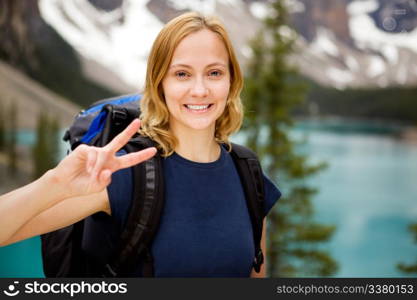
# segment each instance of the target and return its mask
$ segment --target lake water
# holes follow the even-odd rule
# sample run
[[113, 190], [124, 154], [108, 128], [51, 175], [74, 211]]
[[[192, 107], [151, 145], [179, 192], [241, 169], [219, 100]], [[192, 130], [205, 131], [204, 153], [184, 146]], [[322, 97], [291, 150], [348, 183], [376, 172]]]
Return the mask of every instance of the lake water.
[[300, 122], [292, 134], [299, 138], [308, 134], [308, 142], [302, 147], [301, 151], [309, 154], [312, 161], [326, 161], [329, 167], [310, 181], [312, 185], [318, 187], [320, 192], [314, 199], [317, 221], [337, 225], [337, 230], [328, 246], [328, 250], [341, 266], [337, 277], [396, 277], [405, 275], [397, 271], [395, 265], [399, 262], [413, 263], [417, 261], [417, 246], [406, 227], [412, 222], [417, 222], [417, 144], [413, 145], [392, 137], [399, 129], [394, 126], [385, 126], [363, 122], [332, 121], [328, 122]]
[[[329, 164], [327, 169], [313, 178], [310, 183], [321, 191], [313, 199], [316, 212], [315, 218], [322, 223], [337, 225], [337, 231], [326, 247], [341, 266], [335, 277], [400, 277], [405, 275], [397, 271], [395, 265], [399, 262], [411, 263], [417, 261], [417, 244], [413, 243], [412, 237], [406, 227], [412, 222], [417, 222], [417, 145], [408, 144], [393, 137], [392, 133], [397, 131], [398, 127], [362, 122], [350, 122], [345, 121], [306, 121], [298, 123], [292, 134], [297, 139], [308, 137], [306, 143], [299, 147], [299, 151], [309, 154], [312, 162], [325, 161]], [[37, 237], [6, 247], [0, 248], [0, 277], [43, 277], [40, 249], [40, 241]], [[278, 204], [274, 209], [280, 209]]]

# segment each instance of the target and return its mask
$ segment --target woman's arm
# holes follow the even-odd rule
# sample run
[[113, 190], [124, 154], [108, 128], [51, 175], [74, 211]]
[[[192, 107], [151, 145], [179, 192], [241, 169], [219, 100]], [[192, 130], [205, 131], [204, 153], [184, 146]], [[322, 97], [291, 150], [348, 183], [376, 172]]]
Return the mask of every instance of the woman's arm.
[[97, 212], [102, 211], [110, 214], [110, 210], [109, 201], [106, 189], [102, 191], [91, 195], [66, 199], [47, 209], [31, 219], [21, 227], [8, 239], [0, 244], [0, 246], [5, 246], [28, 238], [56, 230], [71, 225]]
[[54, 175], [52, 171], [47, 171], [42, 177], [31, 183], [23, 187], [13, 191], [0, 197], [0, 244], [11, 237], [16, 231], [28, 221], [40, 213], [64, 199], [65, 195], [64, 187], [59, 184], [58, 180]]
[[[132, 135], [138, 131], [141, 122], [136, 119], [121, 133], [112, 140], [109, 144], [102, 148], [81, 145], [74, 151], [60, 162], [57, 167], [47, 172], [39, 179], [21, 188], [0, 197], [0, 245], [5, 245], [6, 241], [17, 240], [14, 236], [21, 227], [43, 212], [54, 207], [65, 199], [97, 194], [104, 191], [111, 179], [111, 173], [123, 168], [132, 166], [150, 158], [157, 152], [154, 147], [137, 152], [118, 157], [114, 154], [126, 144]], [[86, 212], [93, 212], [101, 210], [106, 204], [105, 197], [101, 194], [101, 201], [97, 200], [87, 204], [69, 199], [66, 205], [67, 212], [70, 216], [64, 221], [67, 226], [71, 220], [77, 220], [87, 216]], [[50, 222], [46, 228], [37, 224], [37, 228], [43, 228], [42, 231], [36, 230], [37, 234], [50, 231], [58, 225], [62, 225], [57, 218], [44, 218], [44, 222]], [[34, 234], [28, 233], [22, 236], [31, 236], [36, 235], [34, 230]], [[82, 207], [75, 207], [78, 203]], [[94, 195], [91, 199], [97, 199]]]
[[267, 264], [266, 255], [267, 255], [266, 250], [266, 216], [264, 219], [263, 225], [263, 229], [261, 241], [261, 247], [264, 257], [264, 262], [261, 266], [260, 272], [258, 273], [253, 269], [252, 269], [250, 277], [253, 278], [266, 278], [266, 262]]

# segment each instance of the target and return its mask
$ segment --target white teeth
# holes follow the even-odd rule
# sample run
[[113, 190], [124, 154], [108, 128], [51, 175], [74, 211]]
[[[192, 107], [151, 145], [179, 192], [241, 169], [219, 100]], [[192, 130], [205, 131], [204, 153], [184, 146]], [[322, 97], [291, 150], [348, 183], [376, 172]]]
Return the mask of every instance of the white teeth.
[[208, 108], [209, 105], [186, 105], [187, 108], [195, 110], [202, 110]]

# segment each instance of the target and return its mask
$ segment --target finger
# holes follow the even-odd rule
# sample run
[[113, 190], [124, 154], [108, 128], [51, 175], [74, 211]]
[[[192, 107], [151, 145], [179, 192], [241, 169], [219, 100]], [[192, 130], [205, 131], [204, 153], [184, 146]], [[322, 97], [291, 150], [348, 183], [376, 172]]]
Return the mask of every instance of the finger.
[[140, 123], [139, 119], [135, 119], [120, 133], [106, 146], [105, 147], [109, 149], [112, 153], [115, 153], [125, 145], [133, 135], [137, 132], [140, 127]]
[[100, 184], [102, 184], [106, 186], [111, 182], [111, 171], [108, 169], [104, 169], [106, 170], [101, 171], [99, 176], [99, 180]]
[[87, 160], [86, 167], [87, 173], [91, 174], [91, 172], [92, 172], [97, 159], [97, 153], [95, 148], [91, 147], [87, 150]]
[[156, 154], [157, 150], [155, 147], [151, 147], [140, 151], [121, 156], [116, 158], [118, 162], [117, 167], [117, 169], [111, 171], [116, 171], [120, 169], [127, 168], [140, 163], [152, 157]]
[[109, 152], [109, 150], [105, 148], [98, 148], [96, 151], [96, 160], [93, 169], [92, 173], [91, 173], [93, 178], [99, 180], [98, 176], [101, 171], [111, 158], [112, 158], [113, 154]]

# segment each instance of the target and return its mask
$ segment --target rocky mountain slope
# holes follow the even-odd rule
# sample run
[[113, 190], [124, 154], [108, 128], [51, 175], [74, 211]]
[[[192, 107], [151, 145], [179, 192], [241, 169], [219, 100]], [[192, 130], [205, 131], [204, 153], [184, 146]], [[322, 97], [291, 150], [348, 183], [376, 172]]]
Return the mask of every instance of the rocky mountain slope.
[[[84, 106], [95, 100], [116, 94], [111, 89], [95, 82], [87, 77], [86, 70], [89, 66], [88, 61], [80, 58], [80, 54], [61, 36], [41, 18], [37, 0], [16, 1], [12, 0], [0, 0], [0, 60], [19, 70], [49, 89], [61, 95], [74, 102]], [[111, 79], [111, 71], [104, 69], [107, 78]], [[113, 76], [113, 82], [120, 82], [117, 76]], [[100, 71], [101, 64], [94, 68]]]
[[[83, 106], [95, 100], [116, 94], [135, 92], [142, 88], [146, 69], [146, 62], [152, 42], [164, 23], [179, 14], [188, 10], [197, 10], [207, 14], [215, 14], [223, 20], [228, 28], [243, 66], [252, 54], [247, 42], [261, 29], [261, 19], [269, 14], [268, 0], [75, 0], [71, 1], [57, 0], [28, 0], [22, 1], [0, 0], [0, 59], [21, 70], [32, 78], [56, 92]], [[321, 84], [336, 88], [353, 87], [382, 87], [396, 85], [412, 85], [417, 83], [417, 0], [288, 0], [293, 26], [300, 36], [297, 41], [298, 51], [292, 59], [304, 75]]]
[[[292, 16], [293, 24], [299, 34], [298, 45], [299, 51], [294, 58], [302, 73], [320, 83], [330, 86], [341, 88], [348, 86], [380, 86], [413, 84], [417, 83], [417, 0], [292, 0], [288, 1]], [[129, 86], [126, 91], [140, 88], [143, 83], [146, 66], [146, 59], [153, 41], [163, 24], [173, 17], [187, 10], [198, 10], [204, 13], [217, 15], [224, 20], [230, 32], [243, 64], [251, 56], [246, 42], [260, 30], [261, 18], [268, 14], [267, 1], [241, 0], [122, 0], [115, 1], [89, 0], [66, 1], [62, 0], [40, 0], [39, 5], [42, 18], [60, 34], [77, 52], [82, 58], [84, 68], [89, 77], [99, 83], [110, 86], [108, 78], [98, 67], [110, 70]]]
[[17, 123], [20, 129], [31, 129], [36, 128], [37, 119], [40, 112], [45, 112], [51, 117], [56, 118], [62, 127], [66, 127], [71, 124], [75, 115], [80, 111], [80, 107], [52, 92], [13, 67], [0, 61], [0, 87], [1, 93], [0, 98], [2, 110], [10, 107], [12, 102], [17, 106], [18, 112], [18, 119]]

